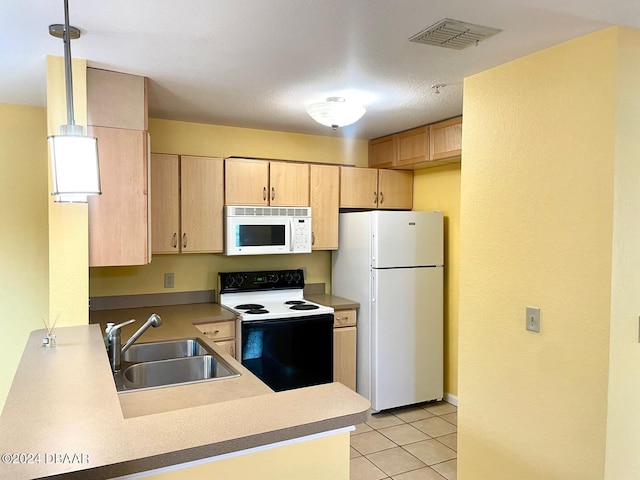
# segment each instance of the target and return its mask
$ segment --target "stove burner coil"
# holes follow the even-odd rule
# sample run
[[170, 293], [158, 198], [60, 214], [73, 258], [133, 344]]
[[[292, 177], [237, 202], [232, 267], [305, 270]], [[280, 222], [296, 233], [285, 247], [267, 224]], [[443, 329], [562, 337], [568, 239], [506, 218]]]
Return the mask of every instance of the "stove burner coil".
[[247, 310], [262, 309], [265, 307], [262, 305], [258, 304], [254, 304], [248, 303], [250, 304], [245, 304], [237, 305], [235, 308], [239, 310]]
[[304, 304], [300, 304], [294, 305], [289, 309], [294, 310], [314, 310], [320, 308], [316, 305], [302, 303]]
[[288, 300], [290, 301], [285, 301], [285, 304], [288, 305], [297, 305], [304, 304], [305, 302], [301, 300]]
[[244, 312], [244, 313], [249, 314], [265, 314], [269, 313], [268, 310], [261, 308], [256, 308], [254, 309], [250, 309]]

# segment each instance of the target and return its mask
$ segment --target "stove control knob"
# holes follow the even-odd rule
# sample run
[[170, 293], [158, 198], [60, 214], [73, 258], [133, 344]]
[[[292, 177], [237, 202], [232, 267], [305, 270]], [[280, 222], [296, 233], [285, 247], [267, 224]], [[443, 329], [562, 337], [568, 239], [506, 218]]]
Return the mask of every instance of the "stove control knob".
[[293, 277], [291, 273], [286, 273], [285, 276], [285, 280], [287, 283], [291, 283], [293, 279]]
[[229, 277], [226, 277], [224, 283], [226, 283], [226, 285], [224, 286], [230, 287], [234, 285], [235, 281], [235, 277], [231, 276], [227, 276]]
[[277, 283], [279, 279], [278, 275], [276, 274], [270, 274], [267, 279], [269, 283]]
[[244, 277], [242, 275], [238, 274], [235, 278], [235, 281], [239, 286], [243, 284], [244, 282]]
[[295, 281], [298, 282], [299, 282], [301, 277], [299, 273], [295, 273], [293, 276]]

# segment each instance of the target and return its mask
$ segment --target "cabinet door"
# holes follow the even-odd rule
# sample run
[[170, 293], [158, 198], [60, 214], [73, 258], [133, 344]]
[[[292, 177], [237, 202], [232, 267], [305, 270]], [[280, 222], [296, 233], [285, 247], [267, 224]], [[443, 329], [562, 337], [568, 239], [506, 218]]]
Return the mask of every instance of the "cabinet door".
[[390, 168], [396, 164], [396, 144], [393, 135], [387, 136], [372, 140], [369, 142], [368, 165], [373, 168]]
[[334, 380], [341, 383], [355, 391], [356, 385], [356, 346], [357, 340], [356, 327], [341, 327], [339, 328], [334, 328]]
[[88, 128], [89, 134], [98, 138], [98, 146], [102, 195], [89, 197], [89, 263], [90, 267], [99, 266], [140, 265], [150, 263], [149, 231], [148, 178], [148, 135], [146, 131], [92, 126]]
[[265, 161], [245, 159], [227, 159], [225, 162], [225, 205], [269, 205], [268, 189], [269, 185], [269, 162]]
[[378, 208], [385, 209], [411, 210], [413, 203], [413, 171], [408, 171], [388, 170], [382, 169], [378, 171]]
[[424, 126], [397, 134], [396, 136], [397, 150], [397, 160], [395, 165], [399, 167], [418, 164], [428, 161], [429, 157], [429, 126]]
[[270, 184], [269, 197], [270, 205], [279, 206], [309, 206], [309, 165], [301, 163], [270, 162]]
[[233, 339], [234, 340], [230, 340], [215, 342], [218, 346], [222, 348], [225, 352], [234, 358], [236, 358], [235, 355], [235, 340]]
[[378, 169], [350, 167], [340, 167], [340, 208], [376, 208], [378, 196], [377, 189]]
[[153, 254], [164, 254], [179, 253], [179, 238], [180, 234], [179, 223], [179, 159], [177, 155], [152, 154], [150, 171], [151, 185], [151, 212], [152, 250]]
[[182, 233], [180, 241], [182, 253], [202, 253], [223, 252], [223, 183], [224, 161], [220, 158], [181, 156], [180, 160], [181, 170], [181, 219]]
[[435, 161], [460, 158], [461, 154], [462, 128], [462, 116], [430, 125], [430, 161]]
[[312, 250], [333, 250], [338, 249], [339, 194], [340, 170], [339, 166], [321, 165], [310, 165], [310, 202], [312, 210]]

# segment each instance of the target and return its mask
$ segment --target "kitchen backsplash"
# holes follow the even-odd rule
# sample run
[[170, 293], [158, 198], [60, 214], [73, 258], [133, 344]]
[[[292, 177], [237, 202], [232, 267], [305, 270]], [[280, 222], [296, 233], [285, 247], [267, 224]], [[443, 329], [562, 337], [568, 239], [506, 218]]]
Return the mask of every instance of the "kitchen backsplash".
[[[217, 290], [217, 275], [219, 271], [246, 271], [266, 269], [279, 269], [306, 268], [306, 283], [324, 283], [330, 293], [331, 273], [331, 251], [317, 251], [310, 254], [286, 255], [272, 255], [237, 257], [209, 254], [154, 255], [150, 264], [141, 266], [111, 267], [96, 267], [90, 269], [90, 297], [187, 292], [192, 291]], [[164, 288], [164, 273], [174, 273], [174, 288]]]

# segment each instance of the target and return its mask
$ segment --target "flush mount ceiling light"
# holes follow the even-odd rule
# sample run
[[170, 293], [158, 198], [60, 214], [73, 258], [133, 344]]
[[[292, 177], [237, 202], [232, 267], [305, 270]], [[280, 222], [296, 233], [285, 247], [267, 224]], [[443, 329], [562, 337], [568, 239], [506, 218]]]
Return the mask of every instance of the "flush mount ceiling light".
[[100, 185], [97, 142], [96, 138], [84, 135], [84, 127], [75, 124], [74, 116], [72, 71], [70, 45], [71, 39], [76, 39], [80, 37], [80, 30], [69, 25], [68, 0], [64, 0], [65, 25], [55, 24], [49, 26], [49, 33], [53, 36], [63, 39], [64, 47], [67, 124], [60, 127], [60, 135], [50, 135], [48, 139], [52, 171], [53, 195], [56, 203], [87, 203], [87, 195], [101, 195]]
[[308, 114], [317, 122], [323, 125], [328, 126], [335, 130], [340, 127], [343, 127], [354, 123], [360, 119], [366, 111], [365, 107], [357, 103], [349, 101], [341, 97], [328, 97], [325, 102], [314, 103], [306, 107]]

